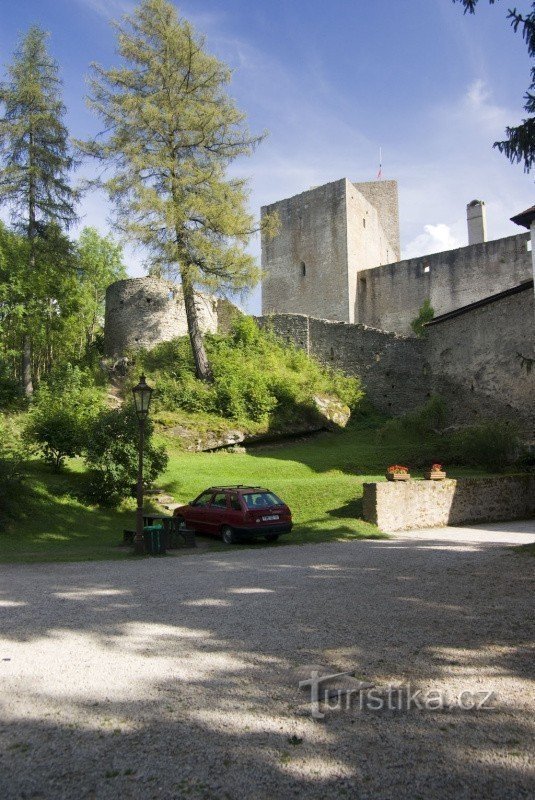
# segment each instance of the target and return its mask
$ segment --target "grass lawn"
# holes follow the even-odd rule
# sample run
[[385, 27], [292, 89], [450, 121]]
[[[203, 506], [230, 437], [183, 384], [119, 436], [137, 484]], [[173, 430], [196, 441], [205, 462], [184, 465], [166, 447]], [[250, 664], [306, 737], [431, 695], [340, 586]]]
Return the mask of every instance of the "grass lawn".
[[[342, 433], [326, 433], [293, 443], [265, 446], [246, 453], [185, 453], [170, 439], [165, 440], [170, 456], [168, 471], [157, 481], [160, 486], [180, 502], [190, 500], [208, 486], [227, 483], [264, 485], [282, 497], [292, 508], [295, 526], [291, 535], [282, 538], [277, 545], [258, 542], [252, 546], [282, 546], [286, 543], [303, 543], [339, 539], [378, 538], [384, 536], [376, 527], [361, 520], [363, 482], [383, 480], [386, 466], [391, 463], [414, 463], [421, 458], [422, 448], [429, 452], [429, 464], [433, 459], [433, 441], [390, 437], [385, 441], [378, 440], [375, 425], [365, 421], [355, 421]], [[105, 509], [88, 506], [80, 498], [81, 479], [80, 462], [72, 462], [62, 474], [54, 475], [39, 462], [31, 462], [28, 494], [16, 522], [0, 535], [0, 562], [67, 561], [132, 558], [130, 550], [119, 547], [123, 528], [134, 528], [134, 503], [126, 510]], [[451, 476], [477, 473], [467, 470], [449, 470]], [[214, 549], [228, 549], [214, 539]], [[423, 474], [411, 468], [414, 477]]]

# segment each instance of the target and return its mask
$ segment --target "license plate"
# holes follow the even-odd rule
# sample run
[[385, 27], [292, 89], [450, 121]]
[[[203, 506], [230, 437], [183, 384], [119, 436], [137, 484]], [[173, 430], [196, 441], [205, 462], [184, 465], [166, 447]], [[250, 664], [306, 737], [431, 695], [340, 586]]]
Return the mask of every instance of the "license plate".
[[262, 521], [270, 521], [277, 520], [279, 519], [279, 515], [267, 515], [269, 516], [264, 516], [262, 517]]

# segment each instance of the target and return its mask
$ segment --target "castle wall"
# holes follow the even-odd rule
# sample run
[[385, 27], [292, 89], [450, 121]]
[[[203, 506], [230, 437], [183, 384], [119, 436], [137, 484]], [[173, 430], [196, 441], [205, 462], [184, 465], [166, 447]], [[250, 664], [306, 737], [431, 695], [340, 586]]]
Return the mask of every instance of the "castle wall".
[[378, 409], [387, 414], [402, 414], [424, 404], [430, 396], [429, 372], [425, 358], [423, 341], [369, 328], [362, 325], [328, 321], [295, 314], [291, 315], [278, 315], [256, 318], [261, 326], [269, 327], [282, 338], [297, 345], [324, 363], [360, 378], [370, 400]]
[[304, 313], [315, 316], [346, 320], [350, 319], [350, 305], [348, 292], [347, 257], [346, 179], [342, 179], [310, 190], [262, 208], [262, 214], [277, 211], [280, 219], [280, 230], [273, 239], [262, 238], [262, 268], [265, 272], [262, 288], [262, 314], [277, 313]]
[[425, 300], [429, 299], [437, 316], [459, 308], [517, 285], [531, 278], [531, 254], [527, 249], [528, 233], [403, 261], [363, 271], [358, 273], [357, 312], [355, 316], [361, 323], [382, 329], [407, 334], [411, 332], [410, 323], [417, 315]]
[[358, 286], [358, 276], [361, 270], [387, 262], [388, 248], [384, 234], [380, 227], [378, 211], [348, 181], [346, 200], [347, 226], [347, 266], [350, 313], [347, 321], [352, 322], [358, 321], [355, 316], [357, 308], [356, 301]]
[[399, 226], [397, 185], [395, 181], [354, 184], [344, 178], [262, 208], [262, 214], [278, 211], [281, 229], [273, 239], [262, 238], [262, 266], [265, 276], [262, 288], [262, 313], [302, 313], [317, 317], [350, 322], [355, 321], [357, 286], [357, 275], [361, 270], [388, 263], [399, 256]]
[[398, 193], [398, 183], [393, 180], [380, 180], [375, 182], [354, 183], [353, 185], [377, 211], [382, 240], [381, 245], [381, 259], [375, 264], [370, 264], [370, 266], [387, 263], [399, 260], [401, 254], [400, 243]]
[[518, 423], [525, 439], [535, 440], [535, 367], [530, 359], [535, 359], [534, 301], [533, 282], [528, 280], [521, 288], [457, 312], [428, 326], [426, 338], [420, 339], [386, 332], [358, 324], [349, 324], [311, 318], [303, 315], [277, 315], [257, 318], [260, 326], [269, 326], [283, 339], [293, 342], [324, 363], [360, 378], [369, 399], [382, 412], [396, 416], [421, 407], [435, 393], [445, 400], [448, 424], [472, 424], [484, 419], [500, 418]]
[[[188, 330], [183, 297], [180, 286], [152, 277], [144, 277], [121, 280], [109, 286], [106, 292], [104, 343], [105, 356], [119, 357], [129, 350], [143, 348], [149, 349], [162, 342], [187, 334]], [[205, 332], [217, 332], [217, 301], [210, 296], [198, 293], [197, 300], [201, 329]]]
[[476, 307], [463, 310], [442, 320], [437, 320], [427, 326], [427, 336], [425, 340], [425, 354], [432, 372], [434, 391], [448, 397], [453, 421], [467, 420], [468, 415], [473, 421], [479, 417], [503, 417], [520, 423], [535, 438], [535, 367], [531, 370], [529, 360], [535, 358], [535, 337], [533, 281], [527, 281], [519, 290], [488, 301]]

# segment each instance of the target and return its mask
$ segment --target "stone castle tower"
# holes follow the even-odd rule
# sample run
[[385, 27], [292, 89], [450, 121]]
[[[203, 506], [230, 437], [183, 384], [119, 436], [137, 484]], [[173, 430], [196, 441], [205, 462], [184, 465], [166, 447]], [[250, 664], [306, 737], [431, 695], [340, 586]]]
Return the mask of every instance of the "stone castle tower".
[[[182, 290], [180, 286], [158, 278], [149, 276], [120, 280], [110, 285], [106, 292], [104, 343], [105, 356], [118, 357], [131, 350], [142, 348], [150, 349], [161, 342], [170, 340], [187, 334], [188, 330]], [[218, 332], [218, 300], [210, 295], [196, 292], [196, 300], [201, 330], [205, 332]]]
[[358, 322], [358, 275], [360, 271], [399, 261], [400, 251], [398, 199], [397, 181], [353, 183], [346, 178], [312, 189], [262, 208], [262, 214], [277, 211], [280, 219], [280, 231], [276, 237], [262, 240], [262, 266], [265, 276], [262, 289], [262, 314], [298, 313], [320, 318], [349, 322]]

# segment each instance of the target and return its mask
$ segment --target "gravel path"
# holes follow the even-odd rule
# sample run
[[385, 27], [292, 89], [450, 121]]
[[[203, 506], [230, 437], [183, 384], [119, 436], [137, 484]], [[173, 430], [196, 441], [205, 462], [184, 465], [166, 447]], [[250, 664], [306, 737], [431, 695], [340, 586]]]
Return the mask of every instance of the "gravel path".
[[[391, 540], [270, 548], [137, 561], [2, 566], [0, 576], [0, 798], [15, 798], [140, 798], [276, 799], [281, 798], [456, 798], [531, 798], [535, 795], [534, 748], [535, 680], [533, 590], [535, 561], [503, 546], [535, 540], [535, 522], [406, 533]], [[323, 709], [324, 721], [312, 720], [307, 694], [296, 687], [304, 666], [312, 663], [334, 672], [355, 668], [358, 677], [375, 683], [377, 702], [342, 696], [343, 709]], [[439, 692], [441, 707], [419, 708], [387, 690], [390, 683], [417, 691], [431, 705], [429, 691]], [[456, 699], [480, 701], [492, 690], [491, 708], [460, 709]], [[394, 707], [374, 710], [394, 696]]]

